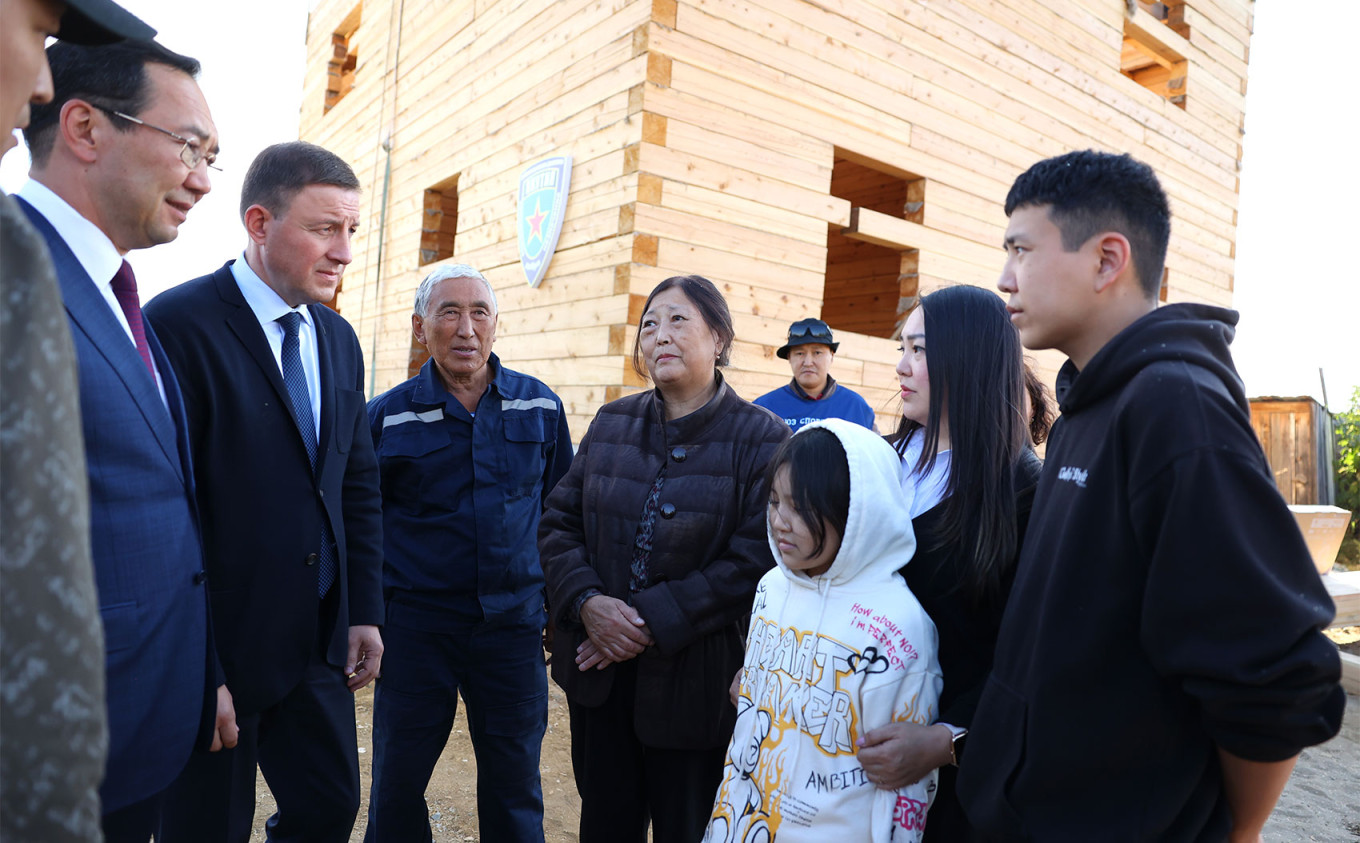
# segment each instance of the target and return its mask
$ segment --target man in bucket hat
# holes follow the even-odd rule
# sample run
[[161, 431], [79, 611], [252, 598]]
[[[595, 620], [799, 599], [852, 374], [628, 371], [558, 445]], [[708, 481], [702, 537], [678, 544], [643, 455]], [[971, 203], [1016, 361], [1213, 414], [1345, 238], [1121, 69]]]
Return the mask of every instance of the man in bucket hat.
[[789, 329], [787, 343], [777, 350], [777, 356], [789, 361], [793, 376], [791, 382], [758, 398], [753, 402], [768, 409], [785, 421], [793, 432], [814, 421], [827, 418], [839, 418], [851, 421], [870, 429], [876, 429], [873, 411], [861, 395], [835, 382], [829, 371], [839, 345], [827, 323], [819, 319], [807, 318], [793, 323]]

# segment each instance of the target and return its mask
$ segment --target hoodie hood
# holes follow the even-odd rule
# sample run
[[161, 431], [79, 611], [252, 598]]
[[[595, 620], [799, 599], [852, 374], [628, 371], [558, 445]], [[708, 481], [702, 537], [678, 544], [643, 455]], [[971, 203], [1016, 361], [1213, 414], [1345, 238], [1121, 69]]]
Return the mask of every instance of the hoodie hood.
[[874, 577], [890, 577], [910, 561], [915, 552], [916, 542], [909, 516], [910, 502], [901, 484], [901, 457], [880, 435], [855, 423], [839, 419], [824, 419], [803, 427], [794, 436], [800, 436], [813, 429], [824, 429], [834, 434], [846, 452], [850, 478], [850, 504], [845, 533], [829, 570], [817, 578], [789, 569], [784, 563], [773, 532], [767, 525], [767, 534], [773, 555], [781, 571], [793, 583], [802, 587], [816, 589], [819, 583], [836, 587], [857, 578], [871, 569]]
[[1238, 319], [1237, 311], [1203, 304], [1179, 303], [1161, 307], [1139, 319], [1120, 332], [1092, 358], [1085, 369], [1078, 371], [1069, 359], [1061, 369], [1056, 382], [1056, 393], [1062, 414], [1077, 412], [1118, 390], [1142, 370], [1159, 361], [1185, 362], [1209, 371], [1222, 381], [1236, 402], [1245, 409], [1249, 406], [1243, 384], [1235, 369], [1229, 349]]
[[852, 422], [831, 418], [811, 424], [794, 435], [803, 437], [810, 428], [823, 428], [835, 435], [846, 452], [852, 493], [842, 545], [827, 572], [815, 578], [786, 568], [772, 539], [771, 544], [779, 568], [763, 575], [753, 600], [735, 724], [705, 843], [776, 840], [780, 843], [824, 843], [829, 840], [919, 843], [936, 785], [936, 771], [898, 790], [882, 790], [869, 781], [857, 756], [857, 740], [869, 731], [895, 721], [927, 724], [936, 721], [941, 687], [936, 628], [897, 570], [913, 556], [915, 544], [896, 451], [875, 433]]

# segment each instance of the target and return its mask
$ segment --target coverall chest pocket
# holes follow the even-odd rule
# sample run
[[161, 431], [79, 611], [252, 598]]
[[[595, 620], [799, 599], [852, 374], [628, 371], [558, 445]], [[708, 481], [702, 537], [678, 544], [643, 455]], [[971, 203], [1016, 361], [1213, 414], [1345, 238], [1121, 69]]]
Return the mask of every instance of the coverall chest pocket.
[[517, 498], [534, 494], [542, 480], [547, 460], [548, 450], [552, 441], [552, 432], [556, 427], [556, 418], [549, 419], [542, 413], [512, 413], [504, 416], [507, 466], [505, 476], [512, 479], [510, 485], [512, 497]]
[[422, 501], [429, 501], [434, 491], [431, 487], [443, 476], [441, 471], [431, 470], [431, 466], [448, 464], [448, 455], [438, 453], [452, 447], [448, 432], [440, 425], [410, 422], [387, 429], [377, 447], [383, 500], [419, 508]]

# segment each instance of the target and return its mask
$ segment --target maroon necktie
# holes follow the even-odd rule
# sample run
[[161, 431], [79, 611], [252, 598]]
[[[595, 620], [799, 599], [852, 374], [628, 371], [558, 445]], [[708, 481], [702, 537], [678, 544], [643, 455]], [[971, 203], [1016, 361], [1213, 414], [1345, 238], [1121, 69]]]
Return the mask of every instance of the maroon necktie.
[[112, 289], [126, 318], [137, 349], [154, 381], [155, 371], [146, 337], [134, 273], [125, 259], [112, 281]]

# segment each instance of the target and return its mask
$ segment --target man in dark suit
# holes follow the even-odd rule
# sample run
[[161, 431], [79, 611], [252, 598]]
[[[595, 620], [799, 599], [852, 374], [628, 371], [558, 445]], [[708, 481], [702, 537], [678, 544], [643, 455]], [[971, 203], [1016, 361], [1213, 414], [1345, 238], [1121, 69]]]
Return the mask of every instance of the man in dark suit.
[[47, 50], [54, 82], [54, 99], [34, 108], [26, 136], [33, 157], [32, 180], [19, 192], [21, 206], [49, 246], [75, 347], [86, 456], [94, 569], [104, 632], [109, 744], [106, 774], [100, 790], [103, 829], [107, 840], [147, 841], [155, 828], [163, 792], [183, 768], [203, 726], [219, 713], [213, 740], [235, 741], [229, 694], [218, 686], [210, 639], [188, 438], [179, 386], [154, 332], [144, 324], [133, 277], [123, 254], [172, 240], [189, 210], [210, 188], [207, 170], [216, 148], [216, 130], [194, 78], [199, 63], [144, 41], [101, 47], [79, 47], [61, 42]]
[[257, 762], [275, 797], [279, 810], [268, 822], [269, 840], [347, 841], [358, 810], [359, 782], [353, 692], [373, 681], [382, 666], [381, 523], [377, 466], [365, 406], [362, 353], [354, 330], [329, 307], [351, 255], [350, 242], [359, 216], [360, 184], [348, 164], [320, 147], [298, 142], [271, 146], [255, 159], [245, 177], [240, 208], [248, 239], [242, 258], [158, 296], [146, 310], [184, 387], [207, 557], [215, 636], [241, 729], [238, 748], [215, 756], [197, 755], [176, 784], [162, 826], [161, 841], [247, 841], [252, 827]]

